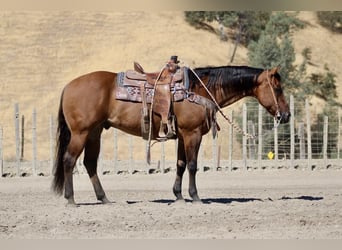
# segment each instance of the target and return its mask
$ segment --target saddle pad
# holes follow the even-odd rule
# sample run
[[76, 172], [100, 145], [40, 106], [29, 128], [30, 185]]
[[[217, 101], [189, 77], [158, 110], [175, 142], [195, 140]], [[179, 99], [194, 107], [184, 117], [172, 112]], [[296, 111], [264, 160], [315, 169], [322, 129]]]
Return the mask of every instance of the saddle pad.
[[[125, 72], [117, 73], [116, 90], [116, 99], [121, 100], [135, 102], [142, 102], [142, 97], [141, 92], [143, 87], [146, 94], [146, 99], [147, 103], [151, 103], [154, 90], [154, 86], [153, 86], [142, 80], [132, 80], [127, 78]], [[184, 86], [182, 82], [175, 82], [171, 88], [171, 93], [173, 97], [173, 101], [180, 101], [186, 99], [186, 92]]]

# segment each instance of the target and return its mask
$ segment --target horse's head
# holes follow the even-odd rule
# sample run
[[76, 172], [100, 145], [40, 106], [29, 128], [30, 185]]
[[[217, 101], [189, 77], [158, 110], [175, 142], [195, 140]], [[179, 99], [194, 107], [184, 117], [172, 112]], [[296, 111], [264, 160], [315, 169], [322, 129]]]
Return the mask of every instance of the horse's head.
[[259, 102], [270, 114], [274, 116], [277, 121], [281, 123], [285, 123], [289, 122], [290, 116], [291, 116], [288, 104], [286, 100], [282, 89], [281, 84], [280, 76], [278, 72], [278, 68], [272, 68], [274, 69], [264, 71], [258, 76], [257, 81], [257, 87], [255, 88], [254, 93]]

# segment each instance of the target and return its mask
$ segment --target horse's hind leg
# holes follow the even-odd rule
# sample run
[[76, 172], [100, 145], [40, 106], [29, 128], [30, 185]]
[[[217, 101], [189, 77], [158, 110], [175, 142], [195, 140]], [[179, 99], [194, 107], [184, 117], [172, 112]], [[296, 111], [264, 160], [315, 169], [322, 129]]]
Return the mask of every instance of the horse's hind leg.
[[110, 202], [107, 198], [104, 191], [97, 174], [97, 162], [100, 150], [100, 142], [101, 138], [100, 138], [102, 130], [103, 129], [98, 129], [90, 135], [87, 141], [85, 146], [84, 159], [84, 164], [86, 168], [91, 181], [92, 182], [95, 193], [98, 200], [103, 202], [104, 203], [108, 203]]
[[184, 144], [182, 140], [180, 139], [178, 139], [178, 143], [177, 162], [177, 168], [176, 179], [173, 188], [173, 192], [176, 197], [176, 199], [177, 201], [184, 200], [181, 191], [182, 193], [182, 183], [183, 175], [185, 171], [186, 167], [186, 159], [185, 155]]
[[63, 159], [64, 167], [64, 172], [65, 180], [64, 185], [65, 191], [64, 196], [67, 200], [69, 205], [75, 205], [74, 197], [73, 182], [73, 170], [77, 159], [83, 150], [86, 137], [86, 134], [73, 134], [71, 137], [68, 147]]

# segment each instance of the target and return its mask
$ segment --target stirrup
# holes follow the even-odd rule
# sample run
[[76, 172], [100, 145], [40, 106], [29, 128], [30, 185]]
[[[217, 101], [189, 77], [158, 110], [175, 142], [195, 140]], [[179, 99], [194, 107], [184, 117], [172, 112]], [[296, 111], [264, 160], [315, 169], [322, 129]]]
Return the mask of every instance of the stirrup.
[[[160, 127], [157, 139], [159, 141], [165, 141], [169, 139], [173, 139], [176, 134], [174, 130], [172, 129], [172, 125], [171, 125], [169, 120], [168, 123], [162, 123], [162, 120], [160, 126]], [[164, 129], [165, 127], [165, 126], [166, 124], [167, 132], [166, 134]]]

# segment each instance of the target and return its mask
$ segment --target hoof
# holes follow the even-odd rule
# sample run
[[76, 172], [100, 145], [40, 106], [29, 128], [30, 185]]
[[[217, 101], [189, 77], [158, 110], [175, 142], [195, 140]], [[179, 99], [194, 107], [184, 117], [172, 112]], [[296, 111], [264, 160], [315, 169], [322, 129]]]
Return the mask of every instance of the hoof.
[[78, 205], [74, 202], [69, 202], [64, 206], [72, 208], [76, 208], [80, 206], [81, 205]]
[[201, 199], [194, 199], [192, 202], [192, 204], [203, 204], [203, 203]]
[[184, 204], [187, 202], [182, 198], [178, 199], [177, 199], [173, 202], [176, 204]]
[[105, 197], [102, 199], [101, 198], [101, 202], [104, 204], [111, 204], [112, 202]]

